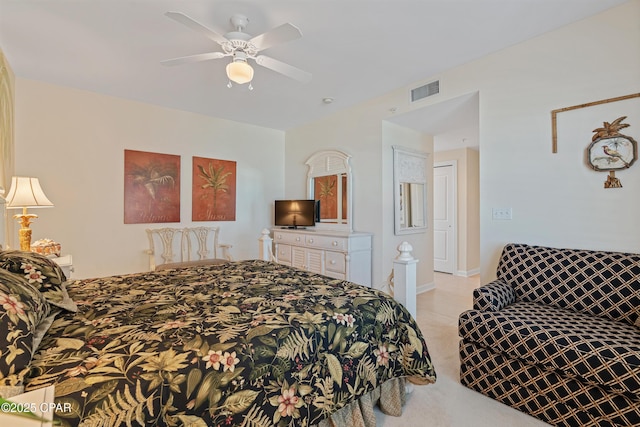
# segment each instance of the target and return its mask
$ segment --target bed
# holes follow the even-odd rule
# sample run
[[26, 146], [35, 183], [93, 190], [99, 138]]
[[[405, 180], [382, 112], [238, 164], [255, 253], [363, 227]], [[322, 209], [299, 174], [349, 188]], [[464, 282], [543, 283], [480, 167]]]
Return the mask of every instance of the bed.
[[[46, 258], [24, 253], [0, 253], [0, 303], [5, 303], [2, 320], [11, 323], [11, 311], [21, 304], [22, 317], [15, 323], [38, 335], [52, 322], [38, 344], [19, 339], [3, 346], [23, 349], [17, 368], [0, 361], [5, 393], [33, 390], [54, 384], [58, 410], [55, 416], [62, 426], [108, 426], [131, 425], [175, 426], [247, 426], [376, 425], [370, 413], [372, 403], [379, 400], [383, 410], [396, 415], [404, 397], [404, 379], [416, 384], [429, 384], [437, 380], [423, 336], [406, 309], [382, 292], [266, 261], [250, 260], [65, 282], [60, 268]], [[29, 284], [28, 277], [40, 279]], [[14, 284], [18, 276], [26, 279]]]

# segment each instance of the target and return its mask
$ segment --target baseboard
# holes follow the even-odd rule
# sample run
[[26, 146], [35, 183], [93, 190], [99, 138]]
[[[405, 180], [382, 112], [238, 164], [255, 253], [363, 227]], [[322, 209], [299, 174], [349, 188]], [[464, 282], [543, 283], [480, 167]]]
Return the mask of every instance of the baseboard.
[[416, 286], [416, 294], [420, 294], [435, 289], [435, 283], [433, 282], [432, 282]]
[[465, 277], [469, 277], [480, 273], [480, 269], [478, 268], [467, 271], [457, 270], [454, 275], [457, 276]]

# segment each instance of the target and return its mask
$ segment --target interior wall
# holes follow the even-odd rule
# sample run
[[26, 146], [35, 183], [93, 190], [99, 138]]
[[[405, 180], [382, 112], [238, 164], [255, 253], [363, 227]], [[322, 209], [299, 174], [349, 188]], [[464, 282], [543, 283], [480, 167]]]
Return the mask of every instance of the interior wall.
[[480, 246], [480, 229], [481, 225], [480, 220], [480, 202], [481, 198], [480, 189], [480, 154], [478, 150], [467, 148], [467, 227], [467, 261], [463, 271], [465, 276], [469, 276], [480, 272], [481, 259]]
[[[236, 258], [257, 253], [254, 235], [272, 223], [272, 201], [278, 197], [305, 197], [306, 170], [304, 162], [312, 152], [327, 148], [342, 149], [353, 155], [354, 181], [354, 229], [374, 232], [374, 284], [383, 281], [382, 246], [387, 238], [381, 223], [390, 196], [378, 193], [383, 187], [383, 158], [381, 122], [391, 116], [471, 93], [480, 92], [480, 183], [481, 272], [484, 283], [494, 277], [497, 260], [504, 244], [512, 241], [559, 246], [640, 252], [639, 198], [640, 165], [619, 173], [624, 188], [603, 190], [605, 175], [586, 168], [583, 153], [591, 140], [592, 130], [622, 115], [628, 115], [628, 134], [639, 140], [640, 122], [637, 99], [560, 114], [558, 126], [559, 153], [551, 153], [550, 110], [638, 92], [640, 33], [640, 0], [633, 0], [608, 11], [417, 82], [343, 112], [287, 132], [285, 138], [281, 132], [111, 98], [20, 79], [16, 80], [16, 174], [38, 176], [56, 208], [40, 210], [34, 229], [34, 238], [49, 237], [61, 241], [64, 252], [73, 254], [78, 277], [140, 270], [146, 266], [144, 225], [122, 225], [123, 150], [127, 148], [183, 155], [182, 221], [189, 223], [189, 170], [191, 155], [238, 161], [238, 220], [223, 224], [222, 240], [234, 243]], [[439, 78], [441, 93], [411, 105], [407, 104], [409, 89]], [[491, 207], [512, 207], [512, 221], [492, 221]], [[616, 61], [596, 60], [604, 56]]]
[[382, 237], [378, 229], [383, 211], [383, 199], [379, 195], [382, 179], [380, 172], [381, 160], [381, 145], [380, 120], [371, 119], [368, 108], [362, 110], [354, 109], [286, 132], [285, 155], [285, 197], [290, 198], [307, 197], [307, 167], [305, 163], [311, 155], [318, 151], [333, 149], [339, 150], [351, 155], [353, 197], [352, 201], [353, 213], [352, 226], [355, 231], [374, 233], [372, 254], [373, 260], [372, 283], [373, 287], [381, 287], [383, 282], [381, 245]]
[[[388, 106], [395, 102], [394, 98], [382, 97], [329, 116], [324, 119], [287, 131], [285, 154], [286, 198], [306, 197], [306, 160], [315, 152], [328, 149], [337, 149], [350, 154], [353, 174], [353, 230], [373, 233], [373, 288], [384, 289], [396, 254], [396, 248], [400, 242], [393, 233], [393, 156], [391, 145], [404, 145], [432, 152], [432, 140], [413, 131], [397, 129], [396, 137], [383, 138], [384, 130], [395, 129], [382, 121], [390, 116]], [[414, 256], [420, 260], [418, 284], [427, 284], [433, 281], [432, 242], [427, 239], [415, 244]], [[395, 133], [391, 130], [388, 135]]]
[[[509, 241], [556, 246], [640, 252], [640, 224], [637, 220], [640, 202], [636, 196], [640, 182], [640, 165], [619, 173], [624, 188], [603, 190], [604, 174], [589, 170], [584, 163], [584, 153], [591, 140], [592, 130], [622, 115], [628, 115], [628, 134], [639, 140], [640, 120], [636, 99], [562, 114], [559, 121], [559, 153], [551, 153], [551, 110], [638, 92], [640, 67], [640, 28], [636, 21], [640, 13], [640, 0], [632, 0], [620, 6], [439, 74], [414, 83], [346, 111], [287, 133], [286, 148], [286, 190], [291, 197], [301, 194], [305, 174], [303, 167], [305, 157], [317, 149], [346, 147], [363, 166], [354, 167], [358, 189], [367, 187], [368, 191], [357, 191], [355, 205], [356, 230], [379, 232], [375, 239], [385, 240], [380, 200], [388, 200], [388, 195], [377, 196], [383, 178], [378, 170], [380, 163], [381, 130], [375, 126], [381, 120], [468, 94], [479, 92], [480, 249], [481, 281], [486, 282], [495, 277], [495, 270], [502, 247]], [[434, 80], [440, 80], [440, 93], [409, 105], [408, 90]], [[512, 207], [513, 220], [497, 221], [491, 219], [492, 208]], [[383, 263], [379, 241], [374, 256], [374, 267]], [[604, 53], [616, 62], [597, 61]], [[373, 276], [380, 281], [381, 269], [377, 266]]]
[[[450, 161], [455, 161], [457, 165], [457, 174], [456, 178], [457, 186], [457, 264], [455, 268], [455, 275], [468, 276], [479, 273], [480, 265], [480, 227], [479, 220], [480, 216], [479, 207], [480, 203], [479, 192], [479, 154], [477, 150], [469, 148], [462, 148], [454, 150], [439, 151], [434, 153], [434, 162], [438, 163]], [[437, 134], [433, 140], [438, 141]]]
[[[433, 180], [429, 179], [433, 174], [433, 136], [386, 121], [382, 121], [382, 155], [383, 165], [381, 170], [383, 176], [381, 193], [384, 200], [384, 217], [381, 226], [382, 234], [385, 238], [381, 249], [382, 253], [382, 261], [390, 274], [393, 267], [393, 260], [399, 255], [398, 246], [405, 241], [413, 246], [412, 256], [419, 261], [416, 266], [418, 292], [426, 290], [434, 287], [433, 278], [433, 229], [432, 225], [433, 211]], [[426, 165], [427, 187], [427, 195], [425, 216], [427, 220], [427, 229], [416, 233], [395, 235], [395, 206], [393, 180], [393, 146], [399, 146], [427, 153]]]
[[[558, 123], [558, 154], [551, 151], [551, 110], [606, 99], [638, 92], [640, 69], [640, 24], [640, 0], [631, 2], [518, 45], [454, 70], [449, 77], [461, 91], [469, 84], [480, 86], [481, 118], [480, 122], [481, 244], [482, 263], [481, 274], [483, 282], [493, 279], [500, 252], [505, 243], [514, 242], [562, 247], [640, 252], [640, 223], [637, 219], [640, 208], [640, 167], [636, 166], [618, 174], [625, 186], [621, 189], [603, 189], [605, 174], [593, 171], [585, 165], [585, 151], [592, 139], [592, 130], [623, 115], [627, 115], [632, 127], [627, 130], [637, 140], [640, 135], [640, 100], [613, 103], [561, 114]], [[492, 220], [492, 210], [509, 206], [514, 213], [511, 221]], [[600, 52], [607, 52], [607, 57], [615, 58], [615, 66], [594, 60]]]
[[[501, 250], [506, 243], [515, 242], [563, 247], [640, 252], [640, 224], [637, 220], [640, 202], [636, 196], [640, 186], [640, 165], [618, 173], [623, 185], [621, 189], [603, 189], [606, 174], [589, 169], [585, 163], [585, 151], [591, 141], [592, 130], [625, 114], [631, 127], [623, 130], [637, 140], [640, 136], [640, 98], [561, 113], [558, 118], [558, 154], [551, 151], [551, 110], [621, 96], [638, 92], [640, 67], [640, 27], [636, 18], [640, 15], [640, 0], [633, 0], [620, 6], [447, 71], [437, 76], [432, 76], [387, 96], [397, 100], [397, 113], [430, 105], [470, 93], [479, 92], [480, 200], [480, 231], [481, 281], [485, 283], [493, 279]], [[426, 99], [421, 104], [409, 106], [400, 102], [408, 89], [429, 82], [436, 78], [440, 80], [440, 94]], [[492, 208], [512, 208], [513, 220], [492, 220]], [[602, 51], [615, 60], [615, 65], [595, 60]]]
[[[220, 241], [234, 245], [231, 252], [236, 259], [257, 258], [259, 232], [272, 223], [273, 200], [284, 196], [284, 136], [283, 132], [125, 100], [19, 78], [16, 82], [16, 174], [38, 177], [45, 192], [56, 207], [36, 211], [40, 217], [32, 224], [33, 239], [50, 238], [61, 243], [63, 253], [73, 255], [75, 277], [83, 278], [148, 270], [148, 242], [145, 229], [167, 226], [216, 225], [221, 226]], [[145, 224], [124, 224], [124, 149], [181, 155], [181, 223]], [[236, 220], [227, 222], [191, 222], [192, 156], [237, 161]]]

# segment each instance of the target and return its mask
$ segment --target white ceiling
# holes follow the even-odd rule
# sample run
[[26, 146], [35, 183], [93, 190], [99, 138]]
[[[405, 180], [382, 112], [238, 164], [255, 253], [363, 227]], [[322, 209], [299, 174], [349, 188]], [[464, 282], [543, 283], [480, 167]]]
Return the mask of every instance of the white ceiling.
[[[396, 89], [430, 77], [456, 66], [620, 4], [626, 0], [249, 0], [243, 1], [155, 0], [0, 0], [0, 45], [17, 76], [276, 129], [286, 130]], [[171, 67], [159, 65], [161, 60], [221, 49], [216, 43], [163, 15], [165, 11], [180, 11], [222, 34], [232, 30], [228, 19], [235, 13], [245, 14], [250, 21], [246, 31], [255, 36], [288, 21], [301, 29], [303, 38], [265, 50], [265, 54], [312, 73], [314, 79], [306, 85], [255, 65], [254, 91], [247, 90], [246, 85], [228, 88], [224, 68], [229, 58]], [[335, 98], [332, 104], [323, 104], [323, 97]], [[416, 119], [424, 129], [426, 125], [423, 116]], [[408, 127], [416, 124], [406, 119]]]

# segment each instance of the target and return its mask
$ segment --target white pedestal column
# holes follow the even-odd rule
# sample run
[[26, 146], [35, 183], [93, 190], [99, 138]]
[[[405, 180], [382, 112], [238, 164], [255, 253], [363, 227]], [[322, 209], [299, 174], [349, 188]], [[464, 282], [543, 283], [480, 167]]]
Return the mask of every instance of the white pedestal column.
[[273, 240], [270, 236], [270, 231], [267, 229], [263, 229], [261, 237], [259, 239], [259, 259], [267, 261], [272, 261], [273, 259], [272, 248], [272, 244]]
[[398, 247], [399, 255], [395, 258], [393, 263], [394, 275], [394, 298], [399, 302], [405, 306], [411, 315], [415, 318], [417, 313], [416, 298], [416, 280], [417, 282], [416, 269], [417, 259], [413, 258], [411, 252], [413, 248], [408, 242], [402, 242]]

